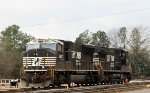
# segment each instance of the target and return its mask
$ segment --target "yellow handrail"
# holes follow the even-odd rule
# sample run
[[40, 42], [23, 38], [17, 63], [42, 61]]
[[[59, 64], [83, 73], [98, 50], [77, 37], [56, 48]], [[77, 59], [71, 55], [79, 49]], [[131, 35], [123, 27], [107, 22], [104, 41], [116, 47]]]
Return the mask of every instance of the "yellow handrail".
[[[20, 77], [22, 77], [23, 76], [25, 72], [24, 71], [24, 66], [22, 66], [20, 70]], [[23, 75], [22, 76], [22, 74], [23, 74]]]
[[104, 75], [104, 70], [101, 64], [101, 61], [100, 63], [100, 67], [102, 72], [102, 76], [101, 79], [103, 79]]
[[[104, 72], [103, 68], [100, 61], [100, 63], [99, 63], [98, 61], [99, 65], [100, 66], [96, 65], [96, 67], [98, 71], [98, 75], [101, 79], [102, 80], [104, 76]], [[100, 75], [100, 73], [101, 73], [101, 74]]]
[[[24, 71], [24, 66], [22, 66], [20, 70], [20, 77], [21, 77], [23, 73], [23, 76], [25, 72]], [[27, 62], [28, 58], [27, 60], [28, 56], [28, 52], [27, 52], [26, 65], [25, 67], [27, 67]]]
[[[53, 80], [54, 78], [54, 70], [52, 66], [50, 65], [49, 64], [50, 71], [50, 75], [52, 78]], [[47, 53], [47, 58], [48, 56], [48, 51]], [[48, 61], [45, 62], [48, 63]]]

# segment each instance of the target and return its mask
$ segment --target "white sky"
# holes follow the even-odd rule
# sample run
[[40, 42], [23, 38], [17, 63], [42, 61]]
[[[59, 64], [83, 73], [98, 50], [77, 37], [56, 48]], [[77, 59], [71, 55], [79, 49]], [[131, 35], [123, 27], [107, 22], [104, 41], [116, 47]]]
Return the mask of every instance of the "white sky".
[[[22, 31], [34, 36], [38, 38], [52, 38], [59, 39], [70, 40], [74, 41], [79, 34], [88, 29], [89, 31], [94, 32], [99, 31], [97, 30], [102, 30], [106, 32], [114, 28], [119, 28], [124, 26], [129, 27], [133, 27], [139, 25], [141, 25], [145, 27], [150, 27], [150, 9], [146, 9], [150, 7], [150, 0], [0, 0], [0, 30], [4, 30], [7, 26], [14, 24], [19, 25]], [[119, 13], [122, 12], [129, 12], [129, 13], [125, 13], [117, 14], [115, 13]], [[134, 10], [139, 10], [141, 9], [145, 9], [141, 11], [136, 11]], [[135, 12], [130, 12], [128, 11], [133, 11]], [[116, 14], [117, 15], [112, 15], [112, 14]], [[105, 16], [105, 15], [109, 15], [110, 16]]]

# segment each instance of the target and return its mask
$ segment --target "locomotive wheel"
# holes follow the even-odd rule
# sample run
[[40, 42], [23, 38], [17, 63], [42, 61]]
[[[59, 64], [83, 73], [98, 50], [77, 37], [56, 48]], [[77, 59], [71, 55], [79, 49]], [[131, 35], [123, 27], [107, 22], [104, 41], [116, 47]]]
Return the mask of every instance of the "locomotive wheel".
[[55, 85], [53, 83], [52, 88], [55, 88]]
[[81, 82], [81, 86], [84, 86], [83, 82], [82, 84]]
[[68, 87], [71, 87], [71, 85], [72, 84], [68, 83]]
[[78, 88], [80, 86], [78, 82], [77, 85]]
[[85, 82], [85, 86], [88, 86], [87, 82], [86, 84]]
[[89, 86], [92, 86], [92, 83], [89, 83]]
[[101, 83], [98, 83], [100, 82], [96, 83], [98, 85]]
[[62, 86], [61, 85], [60, 83], [58, 84], [57, 85], [58, 88]]

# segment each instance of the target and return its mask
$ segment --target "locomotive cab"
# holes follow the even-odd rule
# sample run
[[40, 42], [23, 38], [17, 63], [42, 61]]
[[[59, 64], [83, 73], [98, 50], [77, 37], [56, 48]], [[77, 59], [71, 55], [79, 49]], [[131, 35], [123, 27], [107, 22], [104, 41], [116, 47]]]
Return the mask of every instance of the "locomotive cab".
[[27, 86], [33, 87], [36, 86], [49, 86], [49, 84], [53, 83], [54, 77], [54, 68], [56, 64], [57, 56], [56, 54], [62, 50], [62, 46], [63, 46], [62, 42], [56, 41], [57, 40], [45, 39], [39, 39], [29, 42], [26, 46], [26, 52], [23, 53], [23, 66], [21, 70], [21, 82], [22, 86], [28, 87]]

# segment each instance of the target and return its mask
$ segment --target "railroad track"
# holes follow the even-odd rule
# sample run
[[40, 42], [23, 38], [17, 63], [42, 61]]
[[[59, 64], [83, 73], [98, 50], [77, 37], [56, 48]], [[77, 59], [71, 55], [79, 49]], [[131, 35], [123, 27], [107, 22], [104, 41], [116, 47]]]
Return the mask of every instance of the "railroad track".
[[[49, 93], [47, 92], [54, 93], [72, 93], [70, 92], [75, 93], [120, 93], [128, 91], [138, 90], [148, 88], [146, 87], [150, 85], [150, 82], [141, 82], [139, 83], [124, 84], [120, 84], [106, 85], [102, 85], [90, 86], [86, 86], [74, 87], [67, 89], [63, 87], [57, 88], [17, 88], [19, 89], [14, 88], [14, 89], [12, 88], [3, 90], [3, 92], [3, 93], [8, 92], [6, 93], [13, 92], [27, 92], [27, 91], [31, 93]], [[2, 91], [0, 91], [1, 93], [2, 93]]]

